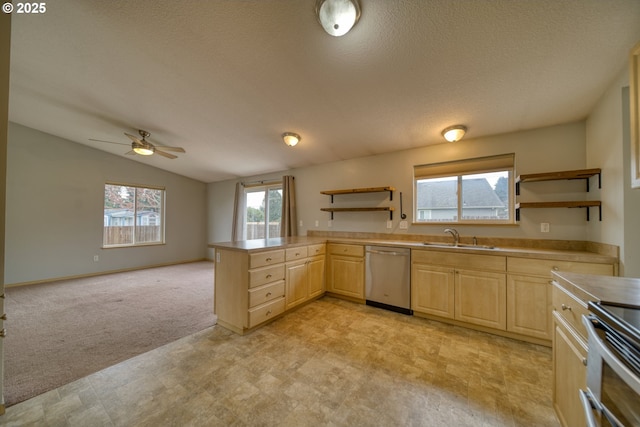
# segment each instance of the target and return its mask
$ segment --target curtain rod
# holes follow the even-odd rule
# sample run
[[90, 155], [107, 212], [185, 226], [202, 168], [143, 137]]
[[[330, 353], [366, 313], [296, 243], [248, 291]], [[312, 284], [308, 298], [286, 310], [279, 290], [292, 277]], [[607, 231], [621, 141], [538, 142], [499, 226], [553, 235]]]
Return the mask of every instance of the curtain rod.
[[246, 187], [260, 186], [265, 185], [269, 185], [282, 183], [282, 181], [280, 180], [276, 180], [268, 181], [263, 180], [259, 181], [243, 182], [241, 184]]

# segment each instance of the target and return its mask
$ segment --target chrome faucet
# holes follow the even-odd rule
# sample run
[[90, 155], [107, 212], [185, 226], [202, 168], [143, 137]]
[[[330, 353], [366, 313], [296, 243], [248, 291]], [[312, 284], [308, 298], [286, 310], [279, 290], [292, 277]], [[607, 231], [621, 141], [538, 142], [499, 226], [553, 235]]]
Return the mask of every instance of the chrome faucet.
[[452, 228], [447, 228], [443, 231], [446, 233], [451, 233], [454, 239], [454, 246], [458, 246], [459, 242], [459, 234], [457, 230]]

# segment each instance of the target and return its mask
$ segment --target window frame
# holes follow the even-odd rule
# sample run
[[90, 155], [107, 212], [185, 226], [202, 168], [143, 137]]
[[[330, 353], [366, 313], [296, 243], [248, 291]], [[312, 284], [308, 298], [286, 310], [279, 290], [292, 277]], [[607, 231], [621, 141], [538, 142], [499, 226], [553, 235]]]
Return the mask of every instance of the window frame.
[[[133, 247], [154, 246], [166, 244], [166, 235], [165, 231], [166, 223], [166, 187], [137, 184], [108, 181], [103, 185], [103, 231], [102, 248], [105, 249]], [[133, 199], [133, 218], [132, 243], [105, 244], [105, 228], [108, 227], [105, 212], [104, 200], [107, 186], [116, 186], [132, 188], [136, 189]], [[137, 189], [161, 191], [161, 196], [159, 218], [159, 231], [160, 237], [158, 241], [148, 242], [136, 242], [137, 227], [144, 225], [138, 223], [138, 210]]]
[[[256, 239], [267, 239], [280, 237], [280, 233], [276, 236], [270, 236], [268, 223], [269, 213], [269, 192], [273, 190], [280, 191], [281, 197], [284, 190], [282, 181], [273, 181], [271, 182], [262, 182], [255, 184], [245, 184], [243, 192], [244, 202], [243, 229], [243, 240], [248, 239], [248, 224], [249, 224], [247, 216], [249, 205], [248, 207], [247, 198], [248, 193], [256, 193], [260, 192], [264, 193], [265, 207], [264, 216], [265, 214], [264, 229], [264, 237], [259, 237]], [[281, 230], [282, 224], [282, 212], [280, 212], [279, 230]]]
[[[414, 165], [413, 170], [413, 225], [458, 225], [462, 224], [481, 225], [517, 225], [515, 218], [515, 153], [506, 154], [428, 164]], [[463, 211], [464, 207], [462, 189], [463, 176], [505, 171], [508, 173], [507, 179], [508, 203], [508, 219], [463, 219]], [[457, 220], [438, 221], [420, 220], [419, 215], [418, 196], [418, 181], [437, 178], [451, 178], [456, 180]]]

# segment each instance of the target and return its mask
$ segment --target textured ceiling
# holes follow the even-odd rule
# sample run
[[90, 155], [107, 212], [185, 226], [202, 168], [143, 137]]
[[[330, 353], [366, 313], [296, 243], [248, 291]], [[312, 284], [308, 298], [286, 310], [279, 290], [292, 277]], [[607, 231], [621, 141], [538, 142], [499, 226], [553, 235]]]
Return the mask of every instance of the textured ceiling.
[[[45, 15], [12, 15], [10, 121], [122, 156], [128, 147], [88, 141], [92, 138], [129, 143], [123, 132], [151, 131], [151, 141], [159, 145], [180, 145], [188, 151], [177, 159], [135, 156], [135, 160], [207, 182], [313, 165], [443, 142], [440, 131], [451, 124], [466, 124], [471, 138], [540, 127], [584, 119], [626, 63], [629, 50], [640, 40], [640, 0], [361, 0], [362, 15], [358, 24], [345, 37], [337, 38], [325, 34], [314, 15], [315, 0], [106, 1], [98, 0], [58, 0], [48, 3]], [[304, 139], [296, 148], [286, 147], [279, 136], [286, 131], [298, 132]]]

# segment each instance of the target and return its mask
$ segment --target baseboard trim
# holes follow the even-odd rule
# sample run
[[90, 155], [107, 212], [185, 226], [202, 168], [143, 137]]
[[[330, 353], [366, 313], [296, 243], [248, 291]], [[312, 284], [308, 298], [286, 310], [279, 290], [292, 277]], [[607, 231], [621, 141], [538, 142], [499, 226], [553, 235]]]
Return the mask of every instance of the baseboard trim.
[[162, 263], [150, 265], [135, 267], [99, 272], [68, 276], [44, 279], [33, 281], [13, 283], [14, 284], [5, 284], [5, 288], [9, 288], [55, 282], [65, 280], [69, 280], [113, 274], [147, 269], [174, 265], [185, 264], [195, 262], [207, 261], [213, 264], [212, 260], [205, 258], [179, 261]]

